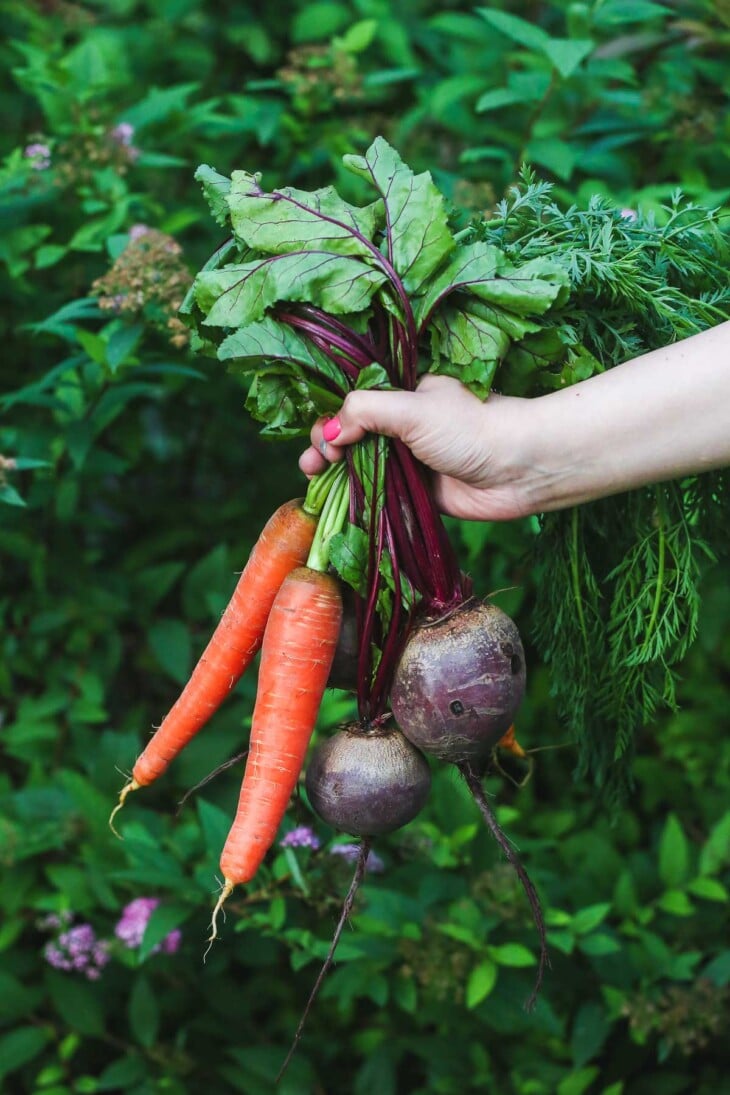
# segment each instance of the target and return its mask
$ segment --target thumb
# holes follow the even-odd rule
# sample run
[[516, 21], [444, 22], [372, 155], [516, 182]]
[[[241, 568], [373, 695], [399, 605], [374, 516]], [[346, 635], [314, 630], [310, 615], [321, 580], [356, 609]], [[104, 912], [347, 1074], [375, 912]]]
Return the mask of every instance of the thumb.
[[347, 395], [339, 412], [335, 417], [318, 422], [312, 431], [312, 443], [327, 457], [326, 447], [340, 448], [355, 443], [371, 432], [398, 438], [407, 443], [417, 418], [416, 393], [403, 391], [360, 390], [351, 392]]

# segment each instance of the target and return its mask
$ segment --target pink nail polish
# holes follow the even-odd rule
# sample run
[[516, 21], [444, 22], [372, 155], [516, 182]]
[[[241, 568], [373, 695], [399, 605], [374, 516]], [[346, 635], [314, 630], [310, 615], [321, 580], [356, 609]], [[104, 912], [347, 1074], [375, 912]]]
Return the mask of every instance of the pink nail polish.
[[332, 442], [337, 438], [341, 431], [341, 423], [337, 417], [333, 417], [326, 422], [323, 427], [322, 432], [323, 437], [326, 442]]

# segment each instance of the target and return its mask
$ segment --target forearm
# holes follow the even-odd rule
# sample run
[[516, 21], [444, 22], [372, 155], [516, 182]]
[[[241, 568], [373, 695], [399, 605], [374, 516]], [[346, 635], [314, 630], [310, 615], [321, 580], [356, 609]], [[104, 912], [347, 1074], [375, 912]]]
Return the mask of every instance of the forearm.
[[561, 508], [636, 487], [730, 465], [730, 322], [612, 369], [575, 386], [533, 400], [526, 464], [530, 464], [525, 485], [535, 511]]

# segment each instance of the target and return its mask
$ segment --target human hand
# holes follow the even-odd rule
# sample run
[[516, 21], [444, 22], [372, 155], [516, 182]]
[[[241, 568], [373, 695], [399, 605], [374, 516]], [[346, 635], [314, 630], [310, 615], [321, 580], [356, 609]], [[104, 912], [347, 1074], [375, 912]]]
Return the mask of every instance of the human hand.
[[320, 473], [329, 462], [343, 459], [345, 447], [363, 438], [368, 431], [401, 439], [418, 459], [434, 472], [432, 487], [440, 511], [460, 518], [497, 520], [513, 518], [532, 512], [528, 487], [529, 467], [522, 455], [519, 439], [528, 437], [529, 400], [494, 395], [483, 403], [456, 379], [426, 374], [415, 392], [363, 390], [349, 393], [335, 419], [319, 419], [311, 433], [312, 446], [303, 453], [299, 461], [301, 470], [309, 476]]
[[433, 491], [442, 512], [466, 519], [502, 520], [564, 508], [638, 487], [730, 466], [730, 371], [727, 367], [730, 344], [730, 321], [648, 353], [571, 386], [532, 399], [492, 395], [483, 403], [454, 378], [427, 374], [415, 392], [364, 390], [349, 393], [336, 419], [317, 421], [311, 433], [312, 446], [300, 458], [301, 471], [310, 476], [322, 472], [328, 461], [342, 459], [344, 448], [372, 432], [400, 438], [421, 462], [433, 470]]

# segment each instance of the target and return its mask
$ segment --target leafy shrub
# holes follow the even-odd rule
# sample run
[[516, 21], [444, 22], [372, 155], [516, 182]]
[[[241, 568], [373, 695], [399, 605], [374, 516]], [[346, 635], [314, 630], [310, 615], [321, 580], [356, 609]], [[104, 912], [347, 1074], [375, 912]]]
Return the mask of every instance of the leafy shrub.
[[[261, 171], [309, 187], [336, 176], [343, 152], [360, 151], [380, 131], [467, 209], [488, 210], [515, 179], [523, 158], [556, 184], [557, 200], [585, 205], [593, 192], [658, 213], [677, 186], [703, 205], [727, 205], [729, 11], [726, 4], [633, 2], [466, 5], [358, 0], [262, 6], [181, 2], [85, 4], [4, 2], [0, 200], [0, 278], [5, 301], [0, 431], [0, 711], [3, 764], [0, 776], [0, 1087], [31, 1092], [269, 1092], [329, 938], [352, 869], [341, 838], [314, 823], [303, 799], [292, 804], [289, 823], [313, 833], [279, 843], [256, 885], [233, 900], [221, 941], [202, 962], [217, 860], [237, 791], [238, 767], [217, 776], [175, 813], [179, 797], [244, 747], [254, 685], [250, 677], [159, 786], [126, 808], [121, 843], [106, 825], [122, 776], [203, 646], [259, 529], [275, 503], [303, 489], [293, 470], [298, 445], [264, 443], [243, 411], [245, 394], [233, 379], [189, 354], [173, 317], [186, 279], [217, 243], [191, 173], [199, 162]], [[536, 944], [525, 902], [453, 775], [439, 770], [428, 809], [415, 824], [378, 845], [352, 924], [281, 1091], [495, 1092], [624, 1095], [716, 1092], [726, 1074], [729, 958], [725, 929], [730, 848], [726, 719], [728, 593], [724, 572], [707, 567], [703, 630], [683, 665], [678, 711], [661, 715], [640, 736], [631, 798], [613, 815], [573, 773], [572, 747], [534, 754], [535, 772], [493, 773], [487, 785], [544, 898], [553, 967], [535, 1013], [524, 1012]], [[451, 526], [480, 592], [494, 590], [528, 635], [538, 576], [524, 564], [534, 527], [528, 520], [504, 526]], [[563, 743], [549, 680], [534, 656], [520, 735], [527, 748]], [[321, 731], [348, 717], [351, 701], [333, 691], [322, 712]]]

